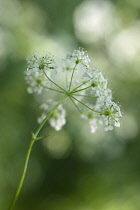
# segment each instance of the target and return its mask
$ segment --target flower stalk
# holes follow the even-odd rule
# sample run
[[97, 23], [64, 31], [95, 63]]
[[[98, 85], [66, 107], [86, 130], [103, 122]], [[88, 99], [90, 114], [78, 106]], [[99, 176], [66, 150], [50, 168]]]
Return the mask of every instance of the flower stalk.
[[[43, 102], [40, 107], [42, 111], [42, 115], [38, 119], [39, 125], [36, 131], [32, 135], [27, 151], [26, 155], [23, 169], [20, 180], [12, 201], [10, 205], [9, 210], [13, 210], [14, 207], [20, 193], [25, 177], [31, 152], [35, 141], [41, 140], [44, 136], [39, 136], [40, 131], [41, 131], [47, 120], [53, 128], [58, 131], [65, 125], [66, 121], [66, 111], [63, 107], [63, 103], [66, 98], [69, 98], [79, 112], [81, 116], [81, 118], [89, 121], [90, 129], [92, 133], [95, 133], [100, 124], [103, 124], [105, 131], [112, 130], [114, 126], [116, 127], [120, 127], [119, 119], [122, 115], [120, 109], [118, 105], [112, 101], [112, 93], [108, 86], [107, 80], [103, 76], [102, 72], [94, 69], [89, 66], [90, 59], [87, 54], [88, 53], [81, 50], [75, 50], [71, 53], [68, 53], [63, 61], [64, 61], [64, 65], [61, 69], [60, 73], [62, 74], [61, 77], [66, 79], [66, 87], [63, 87], [63, 84], [61, 80], [61, 86], [57, 84], [53, 78], [54, 75], [57, 71], [57, 66], [54, 60], [47, 54], [41, 56], [34, 54], [27, 59], [27, 69], [25, 73], [25, 78], [28, 86], [27, 91], [31, 94], [42, 94], [42, 93], [46, 96]], [[49, 91], [55, 91], [59, 97], [59, 93], [63, 94], [63, 97], [57, 103], [54, 99], [50, 98], [46, 100]], [[88, 102], [89, 97], [91, 101], [94, 97], [93, 104]], [[83, 98], [87, 98], [87, 103], [83, 102]], [[83, 110], [78, 106], [82, 104]], [[67, 77], [71, 74], [70, 78]]]
[[8, 210], [12, 210], [13, 209], [16, 202], [20, 193], [25, 177], [27, 170], [29, 160], [31, 151], [35, 141], [42, 140], [40, 139], [44, 138], [44, 136], [40, 137], [38, 137], [38, 135], [44, 125], [48, 119], [53, 113], [57, 108], [68, 96], [66, 94], [55, 106], [48, 114], [41, 124], [40, 124], [35, 133], [32, 134], [32, 137], [29, 144], [26, 155], [23, 169], [22, 173], [17, 189], [11, 202], [10, 206]]
[[12, 210], [14, 207], [20, 193], [25, 177], [28, 165], [30, 155], [33, 145], [35, 141], [35, 139], [31, 138], [27, 151], [26, 155], [23, 169], [21, 177], [16, 191], [10, 205], [8, 210]]

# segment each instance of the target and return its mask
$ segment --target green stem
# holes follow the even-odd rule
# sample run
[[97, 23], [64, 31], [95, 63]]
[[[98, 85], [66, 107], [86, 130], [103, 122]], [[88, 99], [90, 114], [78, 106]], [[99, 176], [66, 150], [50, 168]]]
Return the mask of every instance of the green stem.
[[44, 74], [50, 82], [54, 84], [54, 85], [58, 87], [65, 92], [66, 92], [66, 91], [52, 80], [51, 80], [43, 69], [42, 70]]
[[10, 205], [9, 210], [12, 210], [17, 200], [22, 187], [23, 183], [26, 173], [29, 159], [32, 148], [35, 140], [33, 139], [31, 139], [29, 144], [25, 159], [23, 171], [21, 177], [16, 191], [12, 201]]
[[88, 86], [82, 89], [73, 91], [70, 93], [74, 93], [79, 92], [83, 90], [85, 90], [93, 86], [90, 86], [92, 85]]
[[82, 113], [82, 112], [74, 101], [70, 96], [70, 99], [79, 112]]
[[91, 108], [77, 99], [75, 97], [71, 96], [72, 98], [80, 103], [84, 106], [92, 111], [93, 111], [100, 114], [104, 114], [104, 113], [97, 111]]
[[35, 135], [36, 139], [41, 129], [45, 123], [52, 114], [56, 109], [68, 96], [66, 95], [58, 102], [59, 103], [55, 105], [53, 109], [49, 112], [45, 119], [44, 119], [40, 125], [37, 129], [34, 135]]
[[84, 82], [80, 85], [73, 89], [71, 92], [73, 92], [78, 89], [78, 88], [82, 86], [91, 80], [90, 78], [89, 80], [88, 80]]
[[66, 70], [66, 90], [68, 90], [68, 70]]
[[85, 97], [94, 98], [99, 97], [97, 96], [92, 95], [94, 96], [90, 95], [92, 96], [89, 95], [85, 95], [77, 94], [72, 94], [72, 95], [77, 96], [81, 96]]
[[71, 86], [72, 82], [75, 69], [77, 64], [75, 64], [75, 65], [72, 72], [71, 81], [70, 80], [69, 90], [67, 91], [70, 91]]
[[26, 173], [29, 160], [30, 155], [33, 145], [35, 141], [44, 138], [42, 137], [38, 137], [38, 135], [43, 126], [48, 119], [53, 113], [57, 108], [68, 96], [66, 94], [54, 107], [48, 114], [41, 124], [39, 126], [34, 134], [33, 134], [28, 147], [26, 155], [23, 169], [21, 177], [17, 188], [12, 201], [8, 210], [12, 210], [13, 209], [16, 202], [20, 193], [25, 177]]
[[63, 93], [64, 95], [64, 91], [59, 91], [59, 90], [47, 87], [48, 86], [40, 85], [43, 87], [49, 90], [55, 91], [56, 92]]

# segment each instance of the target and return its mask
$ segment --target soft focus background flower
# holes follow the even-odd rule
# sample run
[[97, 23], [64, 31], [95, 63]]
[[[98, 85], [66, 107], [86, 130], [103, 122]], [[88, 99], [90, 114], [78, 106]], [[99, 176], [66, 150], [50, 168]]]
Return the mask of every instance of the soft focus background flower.
[[[24, 72], [26, 68], [26, 58], [35, 51], [39, 52], [48, 51], [52, 58], [53, 54], [59, 66], [59, 61], [65, 56], [66, 52], [72, 51], [80, 46], [87, 50], [92, 61], [92, 66], [96, 68], [103, 69], [105, 76], [108, 80], [113, 93], [113, 99], [116, 103], [120, 102], [123, 117], [121, 120], [121, 127], [108, 132], [99, 129], [95, 134], [90, 134], [87, 122], [80, 119], [79, 114], [70, 102], [67, 106], [67, 123], [61, 131], [54, 131], [47, 123], [43, 133], [49, 136], [45, 139], [36, 143], [32, 153], [26, 178], [23, 189], [15, 209], [20, 210], [64, 210], [136, 210], [140, 209], [140, 201], [139, 197], [140, 191], [140, 169], [139, 165], [140, 159], [140, 145], [139, 122], [140, 114], [139, 110], [140, 98], [139, 94], [140, 92], [140, 58], [140, 20], [139, 16], [140, 10], [140, 4], [139, 0], [113, 0], [107, 1], [87, 0], [46, 0], [6, 0], [4, 1], [0, 0], [0, 61], [1, 65], [0, 70], [0, 76], [1, 80], [0, 87], [0, 126], [1, 130], [0, 147], [0, 209], [7, 209], [19, 179], [27, 146], [32, 132], [37, 128], [37, 117], [41, 115], [38, 105], [43, 96], [35, 98], [27, 93], [27, 88], [24, 78]], [[56, 75], [63, 84], [65, 79], [58, 74]], [[56, 100], [58, 100], [58, 94], [53, 93]], [[48, 92], [48, 100], [52, 93]]]

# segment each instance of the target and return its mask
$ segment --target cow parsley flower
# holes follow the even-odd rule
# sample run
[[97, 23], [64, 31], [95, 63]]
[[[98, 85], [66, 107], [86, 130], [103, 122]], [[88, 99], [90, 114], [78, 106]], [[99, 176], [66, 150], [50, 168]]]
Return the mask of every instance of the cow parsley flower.
[[[44, 99], [44, 101], [40, 107], [42, 113], [38, 120], [39, 125], [36, 131], [32, 135], [27, 152], [26, 156], [23, 170], [19, 184], [17, 189], [15, 193], [9, 209], [13, 209], [20, 192], [25, 176], [30, 155], [34, 142], [44, 138], [44, 136], [39, 136], [39, 134], [46, 121], [48, 120], [50, 124], [55, 130], [59, 131], [66, 123], [66, 111], [62, 105], [66, 98], [70, 100], [78, 111], [79, 111], [82, 118], [89, 122], [89, 125], [91, 133], [95, 133], [99, 126], [103, 124], [105, 131], [112, 130], [114, 126], [116, 127], [120, 127], [120, 121], [121, 113], [120, 108], [117, 104], [112, 101], [112, 93], [108, 85], [107, 81], [104, 77], [101, 71], [91, 68], [89, 64], [90, 60], [86, 51], [79, 49], [67, 54], [65, 59], [63, 59], [63, 65], [59, 69], [59, 77], [56, 77], [55, 73], [57, 73], [57, 66], [54, 60], [50, 55], [46, 54], [42, 56], [35, 53], [27, 58], [27, 69], [25, 72], [25, 79], [28, 86], [27, 91], [31, 94], [43, 94], [43, 96], [38, 99]], [[52, 92], [57, 93], [57, 99], [59, 96], [61, 97], [59, 101], [55, 101]], [[59, 78], [66, 79], [65, 83], [59, 80], [58, 82]], [[46, 91], [50, 91], [50, 94], [44, 94]], [[81, 106], [83, 107], [81, 110]]]
[[[95, 115], [97, 114], [92, 113], [94, 112], [90, 110], [86, 110], [84, 111], [86, 112], [81, 114], [81, 118], [82, 118], [89, 121], [89, 124], [91, 133], [95, 133], [98, 127], [98, 122], [96, 116]], [[89, 104], [86, 104], [92, 109], [94, 107]]]
[[66, 110], [63, 108], [62, 103], [52, 115], [49, 120], [50, 125], [58, 131], [62, 129], [61, 128], [66, 124], [66, 118], [65, 120], [66, 114]]
[[[65, 125], [66, 121], [66, 111], [63, 107], [62, 102], [68, 97], [80, 113], [81, 117], [89, 122], [90, 129], [92, 133], [95, 133], [97, 129], [100, 125], [104, 126], [105, 131], [112, 130], [114, 126], [116, 127], [120, 127], [120, 117], [122, 117], [121, 113], [120, 108], [117, 104], [112, 101], [112, 92], [109, 87], [107, 79], [103, 75], [101, 71], [93, 68], [89, 65], [91, 60], [88, 55], [83, 49], [81, 50], [79, 49], [72, 52], [67, 53], [66, 57], [63, 60], [62, 67], [59, 67], [59, 77], [56, 77], [55, 74], [58, 70], [55, 61], [47, 54], [41, 56], [36, 53], [27, 58], [27, 69], [25, 73], [25, 78], [27, 82], [28, 86], [28, 93], [34, 93], [41, 94], [46, 91], [55, 91], [58, 97], [61, 96], [61, 100], [58, 102], [55, 101], [52, 93], [51, 97], [53, 98], [46, 99], [41, 106], [42, 113], [38, 120], [39, 123], [44, 123], [47, 118], [51, 126], [57, 130], [59, 130]], [[65, 85], [57, 79], [62, 77], [66, 79]], [[82, 105], [84, 109], [80, 109]]]

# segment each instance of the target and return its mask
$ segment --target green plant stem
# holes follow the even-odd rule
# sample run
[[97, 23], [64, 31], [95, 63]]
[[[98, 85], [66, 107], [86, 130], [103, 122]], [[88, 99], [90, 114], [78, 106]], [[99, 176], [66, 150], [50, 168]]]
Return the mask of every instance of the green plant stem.
[[80, 85], [73, 89], [71, 92], [73, 92], [78, 89], [78, 88], [82, 86], [92, 80], [90, 79], [84, 82]]
[[66, 70], [66, 90], [68, 90], [68, 70]]
[[46, 122], [48, 119], [53, 113], [57, 108], [68, 96], [69, 95], [65, 95], [48, 114], [46, 117], [39, 126], [34, 134], [32, 134], [32, 137], [29, 144], [26, 155], [23, 169], [21, 177], [17, 188], [12, 201], [11, 202], [10, 206], [8, 210], [12, 210], [14, 207], [20, 193], [25, 177], [28, 165], [30, 155], [34, 142], [38, 140], [44, 138], [42, 137], [38, 137], [38, 135], [41, 130], [43, 126]]
[[69, 91], [68, 89], [69, 92], [71, 87], [72, 82], [75, 69], [77, 64], [75, 64], [75, 65], [72, 72], [71, 79], [69, 87]]
[[99, 96], [90, 95], [92, 96], [89, 95], [85, 95], [77, 94], [71, 94], [74, 96], [80, 96], [84, 97], [95, 98]]
[[79, 112], [82, 113], [82, 112], [79, 108], [71, 97], [70, 98], [70, 99]]
[[49, 90], [51, 90], [56, 92], [63, 93], [64, 95], [64, 91], [62, 91], [52, 88], [46, 87], [48, 86], [40, 85], [43, 87]]
[[39, 126], [36, 131], [34, 135], [35, 135], [36, 139], [41, 129], [45, 123], [52, 114], [57, 108], [61, 103], [62, 105], [62, 103], [68, 96], [69, 95], [65, 95], [58, 103], [58, 105], [57, 103], [51, 111], [50, 111], [46, 117]]
[[101, 114], [101, 115], [105, 113], [99, 112], [91, 108], [77, 99], [75, 97], [71, 96], [72, 98], [80, 103], [87, 108], [94, 112]]
[[65, 92], [66, 92], [66, 91], [52, 80], [51, 80], [43, 69], [42, 70], [44, 74], [50, 82], [54, 84], [54, 85], [58, 87]]
[[17, 200], [22, 187], [23, 183], [26, 173], [29, 159], [32, 148], [35, 141], [34, 139], [31, 139], [29, 144], [25, 159], [23, 171], [21, 177], [16, 191], [12, 201], [10, 205], [9, 210], [12, 210]]
[[70, 93], [74, 93], [79, 92], [83, 90], [85, 90], [93, 86], [90, 86], [92, 85], [88, 86], [82, 89], [73, 91]]

